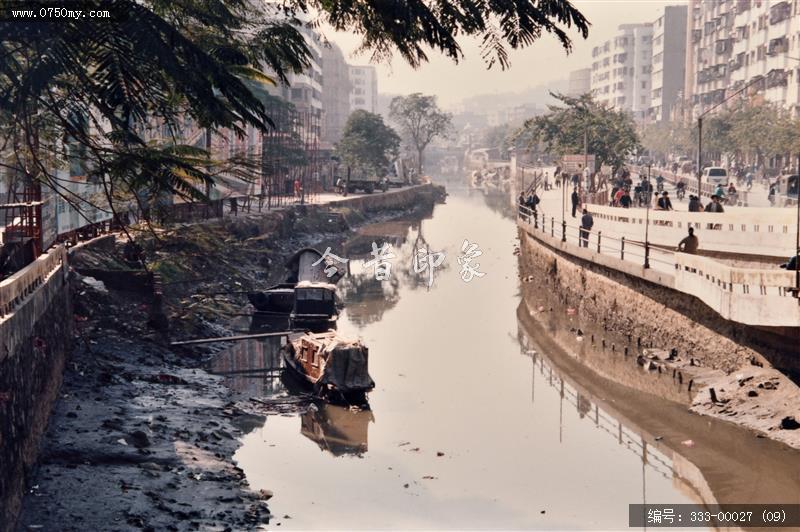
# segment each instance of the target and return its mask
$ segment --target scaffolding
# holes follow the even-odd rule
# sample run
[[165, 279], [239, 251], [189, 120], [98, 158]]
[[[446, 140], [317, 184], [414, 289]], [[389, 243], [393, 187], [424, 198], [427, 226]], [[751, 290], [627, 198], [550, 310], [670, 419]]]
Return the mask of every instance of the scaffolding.
[[282, 206], [293, 199], [302, 202], [314, 201], [317, 194], [322, 191], [319, 142], [321, 126], [321, 112], [315, 109], [298, 110], [290, 104], [280, 101], [269, 101], [266, 106], [266, 112], [275, 125], [262, 135], [261, 190], [259, 196], [259, 209], [261, 209], [265, 200], [267, 209]]

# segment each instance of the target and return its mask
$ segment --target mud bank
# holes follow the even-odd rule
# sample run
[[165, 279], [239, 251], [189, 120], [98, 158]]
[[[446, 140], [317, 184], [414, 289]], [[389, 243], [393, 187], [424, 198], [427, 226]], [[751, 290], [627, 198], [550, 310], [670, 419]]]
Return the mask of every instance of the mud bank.
[[[588, 401], [584, 406], [589, 418], [594, 419], [598, 411], [609, 413], [620, 422], [619, 431], [610, 430], [608, 436], [623, 442], [635, 434], [648, 449], [656, 449], [669, 459], [669, 472], [674, 484], [695, 502], [701, 504], [772, 503], [796, 503], [800, 482], [800, 451], [768, 438], [757, 438], [736, 425], [691, 414], [680, 399], [682, 387], [668, 375], [642, 371], [642, 367], [625, 363], [624, 354], [597, 341], [593, 346], [589, 339], [578, 341], [574, 330], [575, 320], [555, 311], [532, 309], [523, 300], [517, 309], [520, 343], [529, 348], [525, 355], [531, 356], [534, 370], [553, 372], [555, 381], [565, 380]], [[650, 390], [642, 389], [644, 378], [649, 380]], [[598, 367], [607, 368], [602, 376], [598, 376]], [[645, 461], [656, 460], [650, 455]]]
[[621, 274], [596, 270], [592, 266], [558, 254], [521, 232], [520, 267], [524, 298], [532, 314], [562, 346], [573, 352], [582, 353], [588, 349], [597, 349], [609, 355], [601, 357], [581, 356], [581, 362], [603, 377], [684, 405], [696, 412], [733, 422], [795, 447], [800, 447], [800, 432], [791, 421], [800, 419], [800, 390], [794, 382], [772, 367], [760, 353], [716, 330], [690, 319], [690, 312], [680, 312], [672, 308], [676, 302], [665, 305], [656, 287], [637, 279], [630, 279]]
[[[224, 347], [216, 344], [202, 349], [170, 349], [167, 342], [183, 338], [229, 334], [230, 319], [248, 310], [244, 293], [249, 288], [263, 287], [284, 275], [283, 263], [299, 246], [319, 244], [335, 236], [348, 235], [358, 224], [397, 217], [412, 210], [429, 209], [444, 192], [440, 187], [424, 186], [393, 192], [390, 200], [373, 195], [380, 206], [365, 210], [349, 205], [329, 206], [299, 206], [263, 215], [250, 214], [218, 221], [161, 228], [140, 240], [152, 270], [161, 277], [161, 304], [169, 329], [157, 331], [151, 327], [153, 296], [137, 284], [133, 290], [74, 273], [71, 284], [74, 306], [75, 346], [66, 366], [61, 393], [42, 444], [37, 468], [32, 475], [17, 524], [17, 530], [244, 530], [268, 524], [272, 517], [266, 502], [272, 493], [252, 491], [232, 457], [243, 435], [264, 424], [264, 415], [281, 406], [237, 399], [223, 381], [203, 369], [210, 357]], [[139, 276], [122, 258], [122, 242], [119, 238], [115, 245], [83, 250], [72, 262], [76, 271], [119, 272]]]

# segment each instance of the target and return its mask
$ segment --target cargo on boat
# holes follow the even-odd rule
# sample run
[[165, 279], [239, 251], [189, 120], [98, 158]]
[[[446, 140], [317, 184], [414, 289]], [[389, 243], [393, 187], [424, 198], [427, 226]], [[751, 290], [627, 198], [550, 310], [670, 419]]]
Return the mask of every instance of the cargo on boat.
[[334, 330], [321, 333], [308, 333], [290, 336], [281, 350], [288, 369], [309, 386], [313, 388], [315, 395], [327, 400], [352, 404], [362, 404], [366, 402], [366, 394], [374, 388], [375, 384], [368, 372], [368, 348], [359, 341], [352, 341], [341, 338]]

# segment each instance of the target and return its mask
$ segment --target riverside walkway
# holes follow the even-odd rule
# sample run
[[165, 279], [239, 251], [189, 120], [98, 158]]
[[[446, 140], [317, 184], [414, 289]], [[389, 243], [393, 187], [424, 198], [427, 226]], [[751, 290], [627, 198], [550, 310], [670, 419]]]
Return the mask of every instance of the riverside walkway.
[[711, 258], [661, 249], [621, 235], [605, 233], [595, 227], [582, 246], [578, 218], [554, 216], [541, 206], [537, 215], [525, 207], [519, 207], [518, 225], [530, 237], [558, 252], [636, 277], [697, 298], [725, 319], [752, 326], [789, 327], [800, 327], [800, 302], [795, 285], [795, 272], [776, 268], [766, 269], [743, 268], [728, 265]]

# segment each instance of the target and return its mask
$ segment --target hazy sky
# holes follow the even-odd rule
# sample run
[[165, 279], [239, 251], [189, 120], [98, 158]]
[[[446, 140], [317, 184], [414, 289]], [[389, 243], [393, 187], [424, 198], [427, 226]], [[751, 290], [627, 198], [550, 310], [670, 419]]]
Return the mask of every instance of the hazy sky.
[[[488, 71], [479, 54], [478, 40], [462, 39], [460, 43], [466, 57], [458, 64], [434, 52], [429, 53], [430, 62], [416, 70], [409, 67], [400, 56], [395, 56], [390, 64], [378, 64], [379, 93], [403, 93], [419, 92], [436, 94], [442, 107], [452, 106], [468, 96], [497, 92], [514, 92], [543, 83], [566, 78], [571, 70], [591, 66], [591, 49], [614, 35], [620, 23], [653, 22], [663, 11], [663, 6], [687, 3], [680, 0], [668, 2], [657, 0], [573, 0], [573, 4], [591, 21], [589, 36], [585, 41], [572, 29], [573, 51], [568, 57], [554, 36], [546, 34], [532, 47], [510, 53], [511, 67], [504, 72], [495, 66]], [[356, 35], [326, 31], [326, 36], [341, 46], [349, 63], [364, 64], [369, 63], [369, 56], [352, 56], [359, 42]]]

